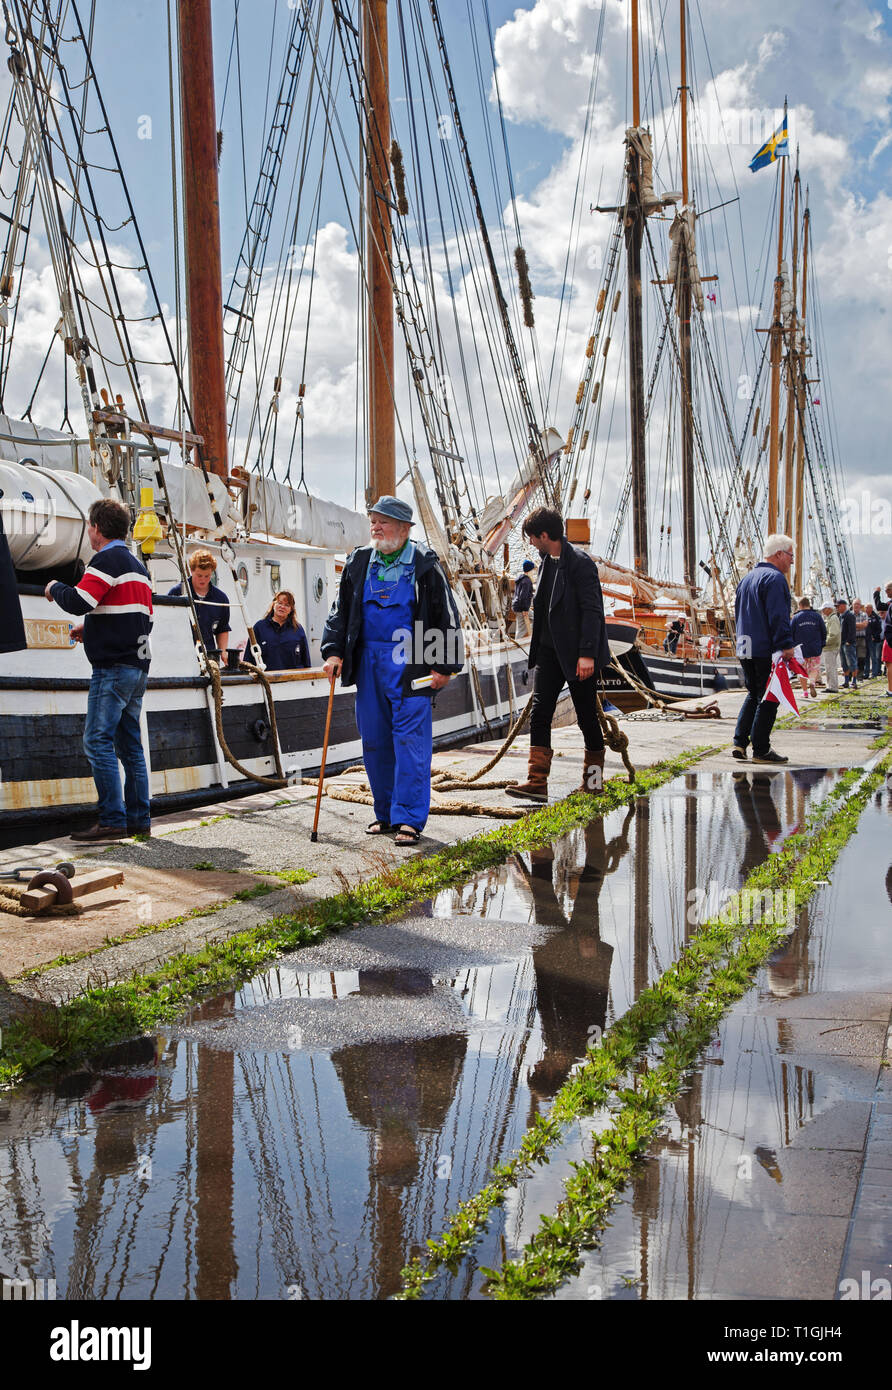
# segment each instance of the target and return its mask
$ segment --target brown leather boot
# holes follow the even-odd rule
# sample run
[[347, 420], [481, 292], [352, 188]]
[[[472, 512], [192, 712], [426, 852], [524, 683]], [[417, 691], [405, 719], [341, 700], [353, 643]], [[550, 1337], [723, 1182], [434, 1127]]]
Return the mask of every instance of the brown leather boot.
[[531, 746], [529, 754], [528, 780], [524, 783], [510, 785], [505, 790], [508, 795], [545, 804], [548, 798], [548, 788], [547, 784], [553, 757], [553, 749], [543, 747]]
[[605, 749], [593, 750], [586, 748], [584, 756], [584, 766], [582, 783], [577, 792], [589, 794], [598, 794], [603, 790], [604, 780]]

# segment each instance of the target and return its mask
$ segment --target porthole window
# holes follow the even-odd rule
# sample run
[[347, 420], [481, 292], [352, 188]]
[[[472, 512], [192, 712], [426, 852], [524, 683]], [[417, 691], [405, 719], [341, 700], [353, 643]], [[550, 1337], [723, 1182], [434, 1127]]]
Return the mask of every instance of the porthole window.
[[243, 593], [247, 593], [249, 581], [249, 575], [247, 566], [244, 563], [240, 563], [237, 572], [238, 582]]
[[270, 563], [270, 582], [272, 595], [275, 595], [281, 589], [281, 567], [279, 563]]
[[315, 580], [313, 588], [314, 596], [317, 602], [321, 602], [324, 592], [324, 582], [322, 576], [317, 576]]

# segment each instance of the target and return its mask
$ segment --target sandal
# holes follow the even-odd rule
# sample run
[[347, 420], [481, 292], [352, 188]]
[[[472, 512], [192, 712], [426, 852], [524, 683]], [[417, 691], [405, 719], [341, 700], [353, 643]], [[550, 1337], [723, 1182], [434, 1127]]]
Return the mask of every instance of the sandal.
[[417, 844], [421, 837], [421, 832], [412, 826], [404, 825], [399, 827], [395, 841], [396, 846], [407, 847]]
[[368, 826], [365, 833], [372, 836], [378, 836], [389, 832], [393, 827], [387, 822], [376, 821]]

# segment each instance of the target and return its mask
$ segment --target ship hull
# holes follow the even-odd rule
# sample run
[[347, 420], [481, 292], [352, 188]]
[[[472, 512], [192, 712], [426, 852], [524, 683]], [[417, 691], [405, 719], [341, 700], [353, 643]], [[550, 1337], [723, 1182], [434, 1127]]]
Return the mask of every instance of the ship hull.
[[[201, 672], [190, 632], [188, 607], [181, 600], [156, 599], [152, 668], [143, 704], [142, 737], [149, 773], [154, 815], [249, 794], [277, 775], [274, 738], [262, 688], [247, 674], [222, 675], [222, 746], [218, 737], [211, 683]], [[57, 834], [95, 813], [95, 789], [82, 743], [90, 670], [82, 648], [68, 644], [66, 622], [33, 592], [21, 596], [27, 626], [45, 646], [7, 655], [0, 681], [0, 835], [8, 844], [50, 825]], [[436, 749], [503, 737], [533, 692], [524, 647], [497, 643], [472, 651], [473, 660], [435, 698], [433, 729]], [[283, 772], [294, 784], [319, 772], [329, 693], [326, 678], [298, 679], [270, 674]], [[332, 774], [361, 761], [362, 751], [354, 713], [354, 691], [336, 689], [327, 764]], [[644, 707], [646, 702], [635, 687], [613, 668], [601, 674], [601, 694], [623, 711]], [[621, 665], [630, 663], [637, 680], [650, 683], [639, 653], [626, 649], [627, 631], [608, 625]], [[572, 709], [566, 696], [557, 722], [572, 721]], [[244, 774], [231, 765], [226, 752], [243, 767]]]

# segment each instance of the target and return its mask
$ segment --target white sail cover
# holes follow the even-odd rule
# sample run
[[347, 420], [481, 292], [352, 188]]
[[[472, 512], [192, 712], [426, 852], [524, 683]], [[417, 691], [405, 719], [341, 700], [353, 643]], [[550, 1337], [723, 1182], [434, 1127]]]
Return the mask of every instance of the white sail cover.
[[[486, 536], [492, 528], [509, 519], [518, 497], [539, 480], [540, 468], [540, 461], [536, 455], [531, 454], [516, 475], [510, 486], [503, 496], [487, 499], [479, 518], [480, 533]], [[558, 456], [565, 446], [564, 438], [554, 429], [549, 427], [541, 435], [546, 458], [549, 464]]]
[[449, 563], [450, 553], [449, 542], [442, 524], [436, 514], [430, 501], [426, 486], [417, 464], [413, 464], [410, 469], [417, 514], [428, 542], [443, 563]]
[[369, 527], [366, 515], [295, 489], [274, 479], [252, 474], [249, 479], [247, 492], [248, 522], [251, 531], [337, 552], [349, 552], [357, 547], [369, 543]]
[[682, 246], [686, 249], [692, 294], [698, 311], [702, 313], [704, 309], [704, 296], [696, 254], [695, 213], [693, 207], [686, 207], [676, 213], [669, 233], [670, 245], [669, 279], [675, 281], [679, 274]]
[[[41, 467], [78, 472], [92, 479], [89, 447], [85, 444], [76, 445], [70, 433], [38, 426], [31, 422], [0, 414], [0, 434], [13, 437], [2, 441], [2, 454], [4, 458], [19, 461], [31, 458]], [[52, 441], [59, 441], [55, 448]]]

